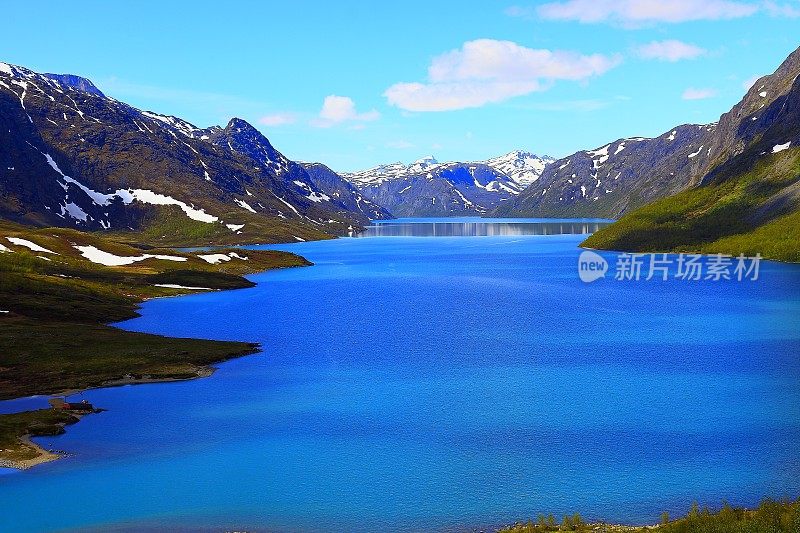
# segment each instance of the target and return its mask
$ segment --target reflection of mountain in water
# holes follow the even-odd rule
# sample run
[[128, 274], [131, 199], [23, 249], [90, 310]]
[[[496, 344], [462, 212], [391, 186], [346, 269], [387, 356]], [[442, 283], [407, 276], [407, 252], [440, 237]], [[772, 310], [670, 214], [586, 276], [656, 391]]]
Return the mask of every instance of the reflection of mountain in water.
[[359, 237], [375, 237], [398, 236], [423, 237], [478, 236], [511, 236], [536, 235], [590, 234], [610, 224], [610, 222], [598, 221], [576, 221], [526, 222], [443, 221], [429, 222], [412, 222], [382, 221], [366, 227], [364, 231], [354, 236]]

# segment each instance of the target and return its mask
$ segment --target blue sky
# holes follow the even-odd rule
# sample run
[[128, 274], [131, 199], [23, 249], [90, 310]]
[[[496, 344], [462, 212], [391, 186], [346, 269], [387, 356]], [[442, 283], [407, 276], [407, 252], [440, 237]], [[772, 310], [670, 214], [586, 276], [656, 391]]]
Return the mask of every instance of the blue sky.
[[293, 159], [324, 162], [337, 170], [355, 170], [384, 162], [411, 161], [431, 153], [441, 160], [480, 160], [520, 148], [559, 157], [621, 137], [658, 135], [676, 124], [713, 122], [742, 96], [749, 79], [772, 72], [800, 42], [800, 0], [564, 0], [551, 2], [475, 1], [332, 2], [328, 1], [238, 2], [161, 2], [42, 2], [37, 12], [23, 3], [6, 3], [0, 39], [0, 60], [41, 71], [80, 74], [93, 80], [104, 93], [139, 107], [182, 117], [200, 126], [226, 123], [231, 116], [243, 117], [263, 131], [277, 148]]

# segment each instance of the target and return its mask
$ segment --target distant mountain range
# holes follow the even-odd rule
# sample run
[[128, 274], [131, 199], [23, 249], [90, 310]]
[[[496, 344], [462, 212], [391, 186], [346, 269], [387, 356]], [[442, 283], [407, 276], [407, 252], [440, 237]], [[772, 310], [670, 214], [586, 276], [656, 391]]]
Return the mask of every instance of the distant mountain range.
[[617, 218], [651, 202], [706, 183], [755, 143], [767, 141], [770, 132], [780, 127], [782, 133], [775, 138], [791, 141], [792, 134], [785, 131], [797, 128], [787, 104], [787, 97], [798, 73], [798, 52], [794, 51], [774, 74], [759, 79], [740, 103], [714, 123], [703, 125], [679, 125], [654, 138], [636, 137], [616, 140], [595, 149], [578, 151], [549, 165], [536, 183], [514, 198], [498, 207], [495, 214], [499, 216], [593, 216]]
[[553, 162], [545, 170], [537, 182], [510, 201], [497, 208], [496, 216], [579, 217], [599, 217], [616, 218], [631, 209], [682, 190], [691, 184], [692, 177], [703, 171], [716, 156], [708, 140], [716, 130], [717, 124], [704, 125], [683, 125], [673, 128], [656, 138], [636, 137], [616, 140], [595, 149], [580, 151]]
[[39, 74], [25, 68], [0, 62], [0, 218], [36, 225], [52, 225], [117, 232], [142, 232], [155, 242], [263, 242], [321, 238], [327, 235], [344, 233], [373, 219], [391, 216], [334, 173], [313, 179], [304, 166], [289, 160], [274, 148], [264, 136], [244, 120], [233, 118], [226, 126], [201, 129], [179, 118], [141, 110], [104, 95], [90, 80], [72, 75]]
[[800, 48], [771, 75], [759, 79], [740, 102], [713, 124], [676, 126], [653, 138], [624, 138], [556, 160], [519, 150], [487, 161], [441, 163], [429, 155], [410, 164], [395, 163], [341, 175], [320, 163], [292, 162], [273, 147], [267, 138], [245, 121], [234, 117], [225, 127], [199, 128], [179, 118], [138, 109], [103, 94], [90, 80], [69, 74], [41, 74], [0, 62], [0, 218], [40, 226], [52, 225], [122, 234], [136, 232], [138, 241], [157, 244], [275, 242], [325, 238], [346, 233], [379, 218], [475, 215], [519, 217], [623, 217], [621, 221], [595, 234], [588, 245], [621, 249], [754, 249], [752, 238], [773, 244], [772, 257], [799, 257], [797, 244], [786, 244], [786, 236], [800, 231], [795, 219], [800, 203], [800, 88]]
[[[627, 204], [630, 208], [641, 205], [643, 197], [651, 198], [681, 191], [628, 213], [617, 222], [596, 233], [586, 242], [587, 246], [619, 250], [646, 251], [665, 250], [754, 255], [800, 262], [800, 47], [770, 75], [760, 78], [747, 92], [744, 98], [714, 124], [695, 128], [700, 133], [679, 152], [667, 157], [650, 157], [652, 167], [649, 171], [641, 159], [631, 163], [640, 173], [638, 178], [642, 185], [632, 187]], [[530, 190], [518, 198], [516, 206], [505, 213], [525, 214], [536, 191]], [[567, 190], [560, 175], [556, 178], [559, 161], [550, 168], [555, 170], [541, 186]], [[689, 127], [676, 128], [676, 138]], [[664, 142], [663, 136], [651, 142], [655, 146]], [[578, 201], [584, 206], [593, 202], [592, 198]]]
[[480, 162], [452, 162], [440, 163], [431, 155], [409, 164], [397, 163], [379, 166], [355, 173], [342, 173], [343, 177], [349, 181], [365, 196], [397, 217], [411, 217], [481, 215], [489, 213], [520, 193], [529, 185], [538, 180], [545, 168], [553, 159], [547, 156], [540, 157], [525, 151], [515, 151], [503, 156]]

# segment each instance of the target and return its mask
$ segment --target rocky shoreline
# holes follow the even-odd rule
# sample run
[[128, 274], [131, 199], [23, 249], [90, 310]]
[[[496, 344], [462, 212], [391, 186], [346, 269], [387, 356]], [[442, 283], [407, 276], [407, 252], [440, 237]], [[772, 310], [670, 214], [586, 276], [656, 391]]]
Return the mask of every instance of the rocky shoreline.
[[[26, 470], [45, 463], [68, 457], [69, 453], [64, 451], [46, 450], [31, 440], [32, 435], [26, 434], [19, 438], [20, 444], [36, 452], [36, 456], [30, 459], [20, 460], [15, 460], [1, 457], [4, 450], [0, 450], [0, 468], [7, 468], [21, 470]], [[212, 367], [198, 367], [194, 376], [190, 376], [178, 378], [153, 378], [147, 375], [139, 377], [127, 375], [117, 380], [111, 380], [93, 389], [119, 386], [143, 384], [166, 383], [192, 380], [211, 376], [217, 370]], [[74, 390], [64, 391], [61, 395], [72, 395], [92, 389]], [[85, 414], [72, 413], [76, 418], [81, 419]], [[89, 414], [105, 411], [105, 409], [95, 409]], [[65, 425], [61, 424], [62, 430]]]

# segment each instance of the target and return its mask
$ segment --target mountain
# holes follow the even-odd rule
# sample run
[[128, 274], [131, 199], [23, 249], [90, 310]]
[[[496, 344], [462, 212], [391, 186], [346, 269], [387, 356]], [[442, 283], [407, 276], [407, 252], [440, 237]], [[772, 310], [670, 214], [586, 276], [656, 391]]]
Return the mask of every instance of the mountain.
[[540, 178], [546, 166], [555, 160], [551, 157], [547, 156], [539, 157], [529, 152], [520, 150], [516, 150], [507, 154], [484, 161], [485, 164], [509, 176], [514, 182], [523, 187], [527, 187]]
[[325, 165], [320, 163], [302, 163], [308, 175], [311, 185], [325, 191], [342, 208], [351, 213], [357, 213], [370, 220], [389, 219], [393, 216], [382, 207], [363, 196], [354, 185]]
[[486, 214], [521, 192], [527, 185], [536, 181], [552, 158], [536, 156], [528, 152], [516, 151], [504, 156], [481, 162], [454, 162], [440, 163], [432, 156], [427, 156], [408, 165], [399, 162], [375, 167], [358, 172], [341, 175], [350, 182], [366, 197], [396, 216], [410, 217], [474, 215]]
[[633, 211], [587, 240], [585, 246], [633, 251], [665, 250], [754, 255], [783, 260], [800, 261], [800, 47], [773, 73], [758, 80], [739, 103], [721, 117], [717, 124], [703, 138], [702, 152], [711, 156], [685, 179], [687, 186], [683, 191]]
[[793, 55], [774, 74], [760, 79], [748, 92], [744, 99], [715, 123], [703, 125], [689, 124], [677, 126], [654, 138], [636, 137], [616, 140], [592, 150], [583, 150], [556, 161], [545, 169], [538, 181], [515, 198], [499, 206], [494, 215], [511, 217], [534, 216], [547, 217], [580, 216], [618, 218], [624, 214], [658, 199], [666, 197], [695, 186], [716, 167], [740, 153], [765, 129], [769, 117], [766, 111], [788, 90], [796, 74]]
[[378, 206], [363, 198], [351, 184], [327, 167], [318, 163], [309, 164], [292, 161], [276, 150], [262, 133], [244, 120], [233, 118], [224, 129], [212, 128], [206, 131], [209, 141], [219, 147], [225, 147], [251, 158], [258, 169], [267, 167], [295, 196], [307, 199], [305, 209], [309, 209], [313, 206], [330, 213], [335, 213], [338, 219], [348, 221], [353, 225], [363, 225], [374, 219], [390, 218], [390, 215]]
[[359, 211], [351, 211], [312, 181], [302, 166], [285, 158], [254, 128], [241, 119], [232, 119], [226, 127], [199, 128], [181, 118], [140, 110], [102, 94], [91, 81], [72, 75], [39, 74], [24, 68], [0, 62], [0, 218], [35, 225], [51, 225], [117, 232], [139, 231], [147, 240], [159, 243], [208, 242], [267, 242], [322, 238], [368, 222], [369, 216]]
[[499, 207], [495, 214], [499, 216], [574, 217], [599, 217], [616, 218], [626, 211], [683, 189], [690, 185], [692, 177], [706, 168], [717, 154], [710, 147], [710, 139], [717, 128], [716, 124], [704, 125], [683, 125], [675, 127], [655, 138], [636, 137], [617, 140], [592, 150], [583, 150], [556, 161], [544, 170], [539, 180], [511, 201]]

